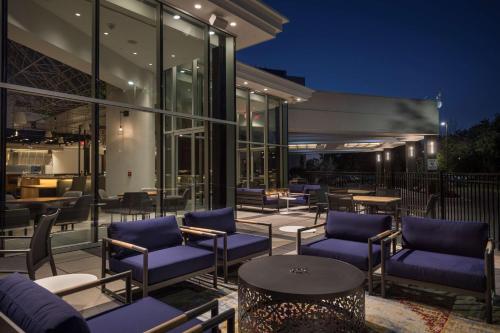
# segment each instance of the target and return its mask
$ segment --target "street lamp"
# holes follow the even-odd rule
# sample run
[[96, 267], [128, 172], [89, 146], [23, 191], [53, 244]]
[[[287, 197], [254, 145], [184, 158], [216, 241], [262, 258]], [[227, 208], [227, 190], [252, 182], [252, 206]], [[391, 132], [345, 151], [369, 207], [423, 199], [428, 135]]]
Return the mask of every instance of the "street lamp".
[[445, 153], [445, 157], [446, 169], [448, 169], [448, 148], [449, 150], [448, 143], [448, 122], [444, 121], [443, 121], [439, 124], [442, 125], [440, 126], [445, 128], [445, 146], [446, 144]]

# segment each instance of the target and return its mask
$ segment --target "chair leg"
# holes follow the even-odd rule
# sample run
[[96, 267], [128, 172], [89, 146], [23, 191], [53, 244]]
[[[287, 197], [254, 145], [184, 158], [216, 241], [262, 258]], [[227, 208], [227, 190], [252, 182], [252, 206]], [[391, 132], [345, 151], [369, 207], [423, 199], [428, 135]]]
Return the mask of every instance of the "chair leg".
[[49, 260], [50, 264], [52, 273], [55, 277], [57, 274], [57, 270], [56, 268], [54, 259], [52, 255], [51, 254]]

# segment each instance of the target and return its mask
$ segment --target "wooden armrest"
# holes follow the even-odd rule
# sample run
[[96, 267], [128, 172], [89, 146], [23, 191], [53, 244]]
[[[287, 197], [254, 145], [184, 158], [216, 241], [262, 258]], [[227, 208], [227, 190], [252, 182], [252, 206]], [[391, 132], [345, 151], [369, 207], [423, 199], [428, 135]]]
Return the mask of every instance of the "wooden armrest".
[[200, 306], [196, 308], [185, 312], [173, 318], [150, 329], [144, 332], [147, 333], [154, 333], [167, 332], [172, 329], [192, 319], [197, 317], [202, 314], [209, 311], [218, 309], [218, 300], [213, 300]]
[[76, 286], [65, 289], [54, 294], [61, 297], [99, 286], [107, 283], [126, 278], [127, 280], [127, 293], [130, 294], [130, 290], [128, 290], [130, 288], [132, 276], [132, 272], [133, 271], [129, 270], [124, 272], [115, 274], [108, 277], [106, 277], [93, 281], [89, 282]]
[[213, 234], [222, 235], [227, 235], [227, 233], [226, 232], [212, 229], [198, 227], [188, 226], [183, 226], [180, 228], [195, 230], [209, 233]]
[[198, 230], [184, 227], [180, 227], [181, 232], [190, 234], [195, 235], [208, 237], [212, 238], [216, 238], [217, 236], [217, 234], [210, 232], [211, 233], [207, 232]]
[[235, 222], [240, 223], [249, 224], [260, 225], [272, 227], [272, 225], [271, 223], [259, 222], [244, 220], [239, 219], [235, 219]]
[[141, 247], [133, 244], [122, 241], [104, 237], [102, 239], [103, 243], [110, 243], [110, 244], [124, 248], [142, 253], [144, 253], [143, 254], [148, 252], [147, 248]]
[[382, 238], [382, 242], [383, 244], [388, 242], [394, 239], [402, 234], [402, 231], [396, 231], [398, 232], [393, 232], [392, 234], [387, 237], [383, 239]]
[[367, 240], [370, 242], [374, 242], [382, 239], [390, 235], [394, 231], [390, 230], [387, 230], [383, 232], [378, 234], [378, 235], [372, 237]]

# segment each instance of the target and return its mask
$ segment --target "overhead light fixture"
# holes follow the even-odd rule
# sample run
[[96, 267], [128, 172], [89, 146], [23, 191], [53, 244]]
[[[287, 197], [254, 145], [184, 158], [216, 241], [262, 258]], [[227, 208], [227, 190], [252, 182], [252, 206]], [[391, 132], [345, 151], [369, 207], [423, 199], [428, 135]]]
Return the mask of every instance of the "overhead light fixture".
[[440, 123], [441, 126], [444, 127], [448, 124], [447, 123], [443, 121], [443, 122]]
[[81, 15], [81, 14], [77, 12], [76, 14], [75, 12], [75, 16], [80, 17]]
[[136, 52], [131, 53], [134, 55], [135, 55], [139, 54]]
[[267, 91], [268, 91], [268, 88], [265, 88], [262, 90]]
[[104, 32], [103, 34], [107, 36], [109, 35], [109, 32]]
[[131, 86], [135, 85], [134, 84], [134, 82], [132, 81], [128, 81], [128, 85]]
[[248, 85], [248, 82], [246, 81], [244, 81], [244, 85]]
[[303, 99], [300, 98], [295, 99], [299, 102]]
[[174, 15], [173, 18], [175, 20], [179, 20], [181, 18], [180, 15]]
[[216, 33], [213, 31], [209, 31], [209, 35], [213, 35]]
[[230, 26], [234, 27], [238, 25], [237, 24], [236, 22], [232, 22], [231, 21]]
[[251, 94], [255, 94], [255, 91], [250, 91]]
[[202, 7], [202, 5], [200, 4], [195, 4], [194, 7], [196, 9], [201, 9]]
[[285, 99], [284, 104], [288, 104], [288, 100], [287, 102]]
[[175, 54], [171, 54], [171, 57], [174, 58], [177, 56]]
[[15, 130], [14, 136], [17, 136], [15, 137], [19, 136], [19, 134], [18, 130]]

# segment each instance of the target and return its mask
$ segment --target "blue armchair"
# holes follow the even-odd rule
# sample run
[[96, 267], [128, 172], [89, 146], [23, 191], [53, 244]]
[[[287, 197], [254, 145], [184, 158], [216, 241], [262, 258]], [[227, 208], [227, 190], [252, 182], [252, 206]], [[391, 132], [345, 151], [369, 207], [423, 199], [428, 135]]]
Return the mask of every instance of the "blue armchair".
[[[222, 264], [224, 272], [224, 278], [227, 283], [228, 275], [228, 266], [236, 264], [265, 253], [272, 255], [272, 225], [268, 223], [264, 223], [234, 219], [234, 212], [232, 207], [208, 211], [192, 212], [186, 213], [182, 223], [187, 228], [204, 232], [215, 233], [219, 236], [217, 245], [218, 253], [218, 257], [222, 259]], [[261, 236], [237, 232], [236, 223], [242, 223], [266, 226], [268, 227], [268, 237]], [[211, 240], [194, 234], [188, 234], [188, 244], [205, 249], [211, 248]]]
[[[147, 296], [149, 290], [153, 290], [185, 280], [193, 276], [213, 272], [213, 286], [217, 289], [217, 236], [207, 232], [178, 227], [175, 216], [168, 216], [159, 218], [129, 223], [125, 222], [111, 223], [108, 227], [108, 238], [103, 238], [102, 253], [102, 278], [108, 273], [112, 274], [131, 270], [134, 283], [143, 289], [143, 297]], [[208, 245], [204, 248], [183, 244], [183, 237], [187, 234], [206, 238]], [[106, 266], [106, 258], [109, 262], [109, 270]]]
[[[391, 234], [391, 217], [387, 215], [378, 215], [358, 214], [349, 212], [329, 211], [326, 223], [314, 226], [299, 229], [297, 233], [297, 254], [327, 257], [343, 261], [349, 263], [366, 272], [368, 280], [369, 292], [371, 293], [373, 289], [373, 272], [381, 265], [381, 240]], [[303, 245], [301, 243], [301, 234], [304, 230], [325, 226], [325, 235], [322, 239]]]
[[403, 218], [402, 229], [383, 240], [381, 247], [385, 248], [387, 243], [402, 235], [402, 249], [391, 256], [386, 252], [387, 256], [382, 257], [382, 295], [385, 298], [387, 281], [406, 284], [416, 284], [435, 288], [444, 289], [461, 294], [466, 294], [485, 299], [486, 307], [486, 318], [489, 323], [492, 319], [492, 294], [494, 290], [494, 274], [493, 243], [488, 238], [489, 227], [487, 223], [473, 222], [457, 222], [408, 216]]
[[312, 206], [316, 204], [319, 200], [318, 201], [319, 195], [319, 191], [321, 190], [321, 186], [316, 184], [289, 184], [288, 188], [291, 195], [293, 195], [296, 199], [290, 203], [294, 205], [308, 206], [308, 210], [310, 211]]
[[[54, 294], [30, 280], [18, 274], [12, 274], [0, 280], [0, 332], [17, 332], [36, 333], [40, 332], [63, 333], [83, 333], [120, 332], [124, 333], [161, 332], [218, 332], [219, 325], [227, 321], [228, 333], [235, 333], [235, 309], [229, 309], [219, 314], [217, 299], [192, 310], [183, 312], [169, 305], [150, 297], [143, 298], [131, 304], [131, 272], [129, 271], [88, 283]], [[112, 282], [122, 278], [126, 278], [126, 296], [122, 299], [123, 305], [95, 315], [85, 319], [79, 312], [64, 301], [61, 297]], [[207, 312], [211, 312], [210, 318], [204, 322], [196, 318]]]

